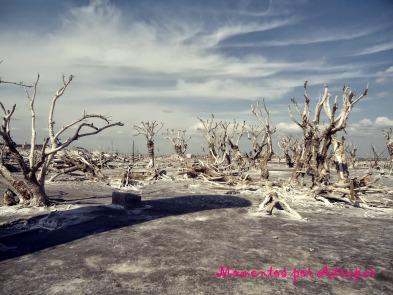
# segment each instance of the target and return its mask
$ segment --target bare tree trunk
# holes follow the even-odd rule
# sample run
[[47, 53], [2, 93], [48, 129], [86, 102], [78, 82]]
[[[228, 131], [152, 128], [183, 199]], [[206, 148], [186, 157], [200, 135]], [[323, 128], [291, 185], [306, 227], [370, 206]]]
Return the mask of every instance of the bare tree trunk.
[[344, 137], [342, 141], [338, 141], [337, 139], [333, 138], [334, 158], [335, 158], [336, 168], [339, 175], [339, 182], [349, 183], [349, 176], [348, 165], [346, 159], [344, 144]]
[[15, 189], [15, 190], [17, 194], [21, 197], [22, 203], [25, 203], [31, 206], [46, 206], [50, 203], [48, 198], [45, 192], [45, 190], [44, 186], [40, 186], [38, 183], [31, 181], [24, 180], [24, 181], [20, 180], [16, 182], [11, 186]]
[[7, 182], [14, 190], [20, 199], [22, 203], [32, 206], [46, 206], [49, 204], [49, 200], [45, 192], [44, 184], [40, 185], [37, 180], [26, 179], [18, 179], [11, 174], [1, 163], [0, 166], [0, 175], [4, 177]]
[[175, 151], [179, 158], [182, 159], [184, 158], [184, 153], [183, 149], [181, 145], [174, 145]]
[[284, 153], [284, 158], [285, 156], [286, 163], [289, 168], [293, 168], [294, 166], [294, 164], [289, 154], [287, 153], [288, 152]]
[[147, 143], [148, 154], [150, 159], [151, 159], [153, 167], [155, 166], [155, 162], [154, 145], [154, 141], [152, 140], [148, 140]]
[[261, 178], [264, 180], [268, 180], [269, 176], [269, 172], [267, 166], [269, 160], [268, 157], [264, 156], [263, 156], [260, 163], [261, 174]]

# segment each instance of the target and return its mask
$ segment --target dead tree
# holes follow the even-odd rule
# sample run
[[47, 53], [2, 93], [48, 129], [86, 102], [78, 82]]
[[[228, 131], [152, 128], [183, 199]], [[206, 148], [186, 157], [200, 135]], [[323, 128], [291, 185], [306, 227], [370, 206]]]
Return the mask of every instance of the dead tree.
[[[330, 173], [328, 155], [334, 135], [345, 129], [349, 115], [354, 105], [367, 95], [368, 89], [367, 87], [362, 94], [358, 96], [347, 86], [344, 86], [343, 90], [341, 108], [339, 105], [339, 100], [337, 95], [331, 105], [331, 95], [326, 84], [316, 105], [313, 118], [311, 117], [310, 104], [310, 99], [307, 90], [307, 80], [304, 84], [304, 100], [303, 111], [294, 97], [291, 100], [293, 105], [299, 116], [299, 120], [295, 118], [290, 105], [288, 106], [290, 117], [303, 131], [302, 153], [295, 165], [295, 170], [291, 180], [297, 180], [300, 175], [309, 174], [312, 178], [312, 186], [329, 182]], [[324, 113], [327, 122], [325, 123], [322, 118]]]
[[384, 152], [385, 151], [379, 152], [378, 153], [374, 145], [371, 145], [371, 149], [373, 156], [372, 161], [370, 163], [370, 168], [373, 168], [380, 169], [379, 162], [380, 162]]
[[198, 118], [202, 124], [203, 128], [202, 130], [208, 145], [208, 150], [209, 158], [213, 164], [216, 168], [221, 166], [225, 161], [227, 165], [231, 165], [231, 160], [228, 148], [226, 144], [227, 137], [227, 133], [229, 129], [230, 123], [221, 121], [216, 122], [213, 113], [210, 119], [205, 120], [198, 117]]
[[265, 138], [263, 137], [264, 133], [264, 129], [263, 128], [259, 128], [259, 126], [252, 124], [248, 124], [247, 127], [247, 138], [250, 142], [251, 146], [251, 150], [246, 155], [249, 162], [252, 167], [256, 167], [258, 159], [260, 158], [260, 154], [261, 154], [266, 144], [265, 142]]
[[134, 135], [136, 136], [141, 135], [145, 136], [146, 140], [147, 147], [148, 153], [150, 160], [149, 167], [155, 167], [155, 157], [154, 142], [154, 138], [157, 132], [158, 133], [163, 127], [163, 123], [159, 124], [155, 121], [152, 122], [148, 121], [143, 122], [142, 120], [141, 125], [134, 125], [134, 129], [138, 132]]
[[257, 121], [257, 125], [249, 125], [248, 132], [248, 139], [252, 141], [252, 151], [248, 155], [249, 160], [254, 164], [258, 159], [262, 179], [269, 179], [269, 173], [267, 165], [272, 158], [273, 154], [273, 149], [272, 136], [275, 132], [276, 128], [271, 126], [270, 119], [270, 114], [268, 110], [264, 101], [263, 102], [263, 107], [258, 100], [255, 105], [252, 105], [251, 110]]
[[185, 153], [188, 147], [188, 142], [191, 138], [190, 136], [186, 137], [186, 129], [182, 130], [181, 129], [177, 130], [171, 129], [167, 129], [167, 132], [163, 134], [164, 138], [168, 139], [172, 144], [178, 157], [181, 159], [184, 159]]
[[201, 123], [203, 127], [204, 136], [207, 142], [208, 146], [208, 151], [209, 157], [216, 160], [218, 155], [217, 150], [216, 144], [217, 138], [217, 130], [219, 127], [219, 123], [215, 122], [215, 118], [213, 114], [211, 114], [211, 118], [209, 119], [204, 120], [204, 119], [198, 117], [198, 118]]
[[301, 150], [301, 147], [297, 139], [295, 139], [291, 136], [282, 136], [278, 142], [278, 147], [282, 150], [286, 163], [289, 168], [293, 168], [297, 158], [300, 154]]
[[240, 141], [244, 134], [245, 134], [246, 128], [246, 122], [240, 123], [235, 120], [234, 120], [232, 124], [229, 124], [226, 128], [225, 136], [226, 134], [225, 141], [226, 145], [229, 149], [228, 155], [230, 160], [231, 165], [232, 163], [236, 163], [239, 167], [242, 167], [244, 163], [243, 155], [239, 147]]
[[[236, 177], [243, 177], [244, 168], [244, 157], [239, 146], [240, 141], [245, 132], [246, 124], [245, 122], [239, 123], [235, 120], [232, 122], [224, 121], [214, 122], [214, 114], [211, 118], [206, 120], [198, 118], [202, 123], [204, 135], [208, 144], [209, 152], [209, 156], [208, 163], [202, 163], [204, 174], [210, 178], [207, 180], [220, 181], [225, 181], [229, 183]], [[193, 167], [194, 172], [198, 172], [195, 170], [202, 170], [198, 167]], [[247, 178], [246, 174], [243, 178]], [[199, 175], [198, 173], [194, 174], [195, 175]], [[188, 175], [192, 175], [189, 172]]]
[[[16, 83], [0, 81], [0, 83], [14, 84], [24, 88], [29, 102], [31, 117], [31, 133], [30, 150], [26, 158], [24, 157], [11, 136], [11, 126], [12, 117], [16, 108], [16, 104], [8, 111], [1, 102], [0, 106], [4, 114], [2, 124], [0, 128], [0, 134], [4, 143], [4, 147], [0, 155], [0, 173], [17, 194], [21, 202], [30, 206], [44, 206], [50, 203], [45, 191], [45, 181], [49, 167], [55, 155], [80, 138], [97, 134], [106, 129], [115, 126], [123, 126], [122, 122], [110, 123], [108, 118], [102, 115], [84, 113], [80, 118], [61, 127], [56, 133], [55, 128], [54, 114], [57, 101], [63, 95], [73, 78], [72, 74], [67, 78], [63, 75], [62, 85], [57, 91], [52, 99], [49, 113], [48, 126], [49, 136], [45, 140], [40, 151], [37, 151], [36, 136], [36, 115], [34, 106], [39, 78], [39, 74], [33, 86], [26, 85], [22, 83]], [[10, 171], [7, 167], [4, 156], [7, 152], [17, 162], [22, 172], [22, 178]], [[61, 142], [60, 137], [67, 131], [71, 131], [71, 127], [75, 130], [69, 138]], [[103, 127], [98, 127], [91, 121], [94, 119], [104, 123]]]
[[346, 145], [345, 149], [348, 155], [348, 161], [352, 168], [355, 168], [357, 161], [357, 150], [358, 150], [357, 146], [352, 143], [348, 143], [350, 144]]

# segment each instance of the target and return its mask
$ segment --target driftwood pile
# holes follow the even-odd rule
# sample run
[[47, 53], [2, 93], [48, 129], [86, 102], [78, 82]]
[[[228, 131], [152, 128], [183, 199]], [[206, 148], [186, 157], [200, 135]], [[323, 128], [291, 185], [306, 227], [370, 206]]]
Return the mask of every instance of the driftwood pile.
[[84, 148], [79, 147], [74, 149], [67, 149], [56, 155], [50, 168], [52, 175], [49, 181], [56, 181], [60, 176], [65, 175], [73, 177], [73, 179], [77, 179], [81, 177], [80, 173], [83, 173], [82, 177], [89, 180], [105, 182], [109, 179], [103, 172], [103, 168], [110, 169], [118, 168], [125, 162], [129, 160], [116, 154], [112, 154], [95, 151], [96, 152], [91, 152]]

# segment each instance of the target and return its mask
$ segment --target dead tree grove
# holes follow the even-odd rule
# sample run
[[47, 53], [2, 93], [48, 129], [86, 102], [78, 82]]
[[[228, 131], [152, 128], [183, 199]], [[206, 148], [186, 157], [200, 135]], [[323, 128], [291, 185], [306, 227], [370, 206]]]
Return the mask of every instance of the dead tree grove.
[[[56, 92], [51, 101], [48, 119], [48, 136], [45, 140], [40, 151], [37, 150], [35, 100], [40, 76], [38, 75], [33, 86], [12, 82], [0, 81], [0, 83], [16, 85], [24, 89], [28, 99], [31, 113], [31, 131], [30, 150], [27, 156], [23, 155], [12, 138], [11, 131], [11, 121], [16, 109], [16, 104], [7, 110], [1, 102], [0, 106], [3, 112], [3, 120], [0, 130], [0, 135], [4, 143], [1, 151], [0, 160], [0, 175], [3, 176], [9, 185], [17, 194], [21, 202], [28, 206], [44, 206], [50, 203], [45, 191], [45, 181], [49, 168], [54, 157], [58, 152], [64, 149], [74, 142], [81, 138], [97, 134], [106, 129], [116, 126], [123, 126], [122, 122], [111, 123], [107, 117], [99, 114], [88, 114], [85, 111], [81, 117], [63, 126], [56, 131], [54, 116], [57, 102], [63, 95], [65, 91], [73, 79], [72, 74], [67, 78], [63, 75], [62, 85]], [[4, 159], [11, 158], [17, 162], [22, 172], [22, 178], [11, 171]], [[66, 131], [72, 134], [64, 141], [60, 141], [60, 136], [64, 136]], [[96, 126], [93, 120], [104, 123], [100, 128]]]
[[[270, 114], [264, 102], [262, 106], [258, 100], [255, 105], [252, 106], [251, 111], [256, 120], [256, 124], [247, 124], [245, 120], [241, 123], [235, 120], [232, 122], [220, 121], [216, 122], [213, 113], [210, 118], [205, 120], [198, 118], [202, 124], [204, 135], [208, 145], [209, 156], [211, 160], [216, 167], [221, 167], [221, 171], [236, 168], [240, 172], [247, 170], [252, 166], [254, 167], [258, 166], [261, 172], [261, 179], [268, 179], [269, 175], [267, 164], [271, 159], [273, 155], [273, 147], [272, 136], [276, 130], [270, 123]], [[240, 147], [240, 140], [246, 133], [252, 149], [248, 152], [241, 152]]]

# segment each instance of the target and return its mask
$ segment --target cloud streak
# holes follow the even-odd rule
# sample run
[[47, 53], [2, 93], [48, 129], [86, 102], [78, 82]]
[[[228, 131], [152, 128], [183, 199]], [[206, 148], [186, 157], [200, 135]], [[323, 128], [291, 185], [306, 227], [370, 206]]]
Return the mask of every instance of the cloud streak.
[[393, 41], [389, 41], [389, 42], [380, 43], [363, 49], [354, 54], [356, 55], [366, 55], [378, 53], [390, 50], [393, 50]]
[[376, 32], [382, 29], [384, 27], [379, 27], [375, 28], [361, 30], [354, 30], [343, 32], [318, 32], [318, 34], [312, 35], [308, 34], [304, 35], [291, 36], [281, 40], [271, 40], [252, 42], [231, 43], [223, 44], [222, 47], [275, 47], [303, 45], [309, 45], [313, 44], [330, 42], [347, 41], [367, 36]]

